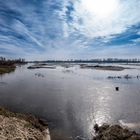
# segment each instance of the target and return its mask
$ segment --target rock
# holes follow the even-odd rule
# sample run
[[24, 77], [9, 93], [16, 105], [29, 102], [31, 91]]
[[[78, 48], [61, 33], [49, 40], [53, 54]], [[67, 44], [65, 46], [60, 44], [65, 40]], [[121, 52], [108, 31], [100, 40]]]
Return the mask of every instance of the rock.
[[99, 131], [99, 127], [98, 124], [95, 124], [94, 127], [95, 132], [97, 133]]
[[119, 91], [119, 87], [115, 87], [116, 91]]
[[120, 127], [122, 126], [116, 125], [109, 125], [105, 124], [101, 126], [97, 132], [95, 138], [94, 136], [93, 140], [140, 140], [140, 134], [137, 134], [137, 133], [133, 131], [129, 131], [128, 129], [124, 128]]

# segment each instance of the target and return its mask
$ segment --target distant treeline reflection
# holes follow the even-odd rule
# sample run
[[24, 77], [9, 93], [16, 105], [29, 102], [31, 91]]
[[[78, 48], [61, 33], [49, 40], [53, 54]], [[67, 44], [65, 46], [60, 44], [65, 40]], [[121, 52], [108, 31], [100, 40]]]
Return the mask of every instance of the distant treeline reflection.
[[140, 59], [136, 58], [130, 59], [125, 59], [111, 58], [106, 58], [108, 59], [102, 58], [104, 59], [86, 59], [88, 60], [78, 59], [79, 60], [75, 59], [61, 60], [53, 60], [39, 61], [31, 61], [29, 62], [41, 63], [39, 62], [44, 63], [140, 63]]

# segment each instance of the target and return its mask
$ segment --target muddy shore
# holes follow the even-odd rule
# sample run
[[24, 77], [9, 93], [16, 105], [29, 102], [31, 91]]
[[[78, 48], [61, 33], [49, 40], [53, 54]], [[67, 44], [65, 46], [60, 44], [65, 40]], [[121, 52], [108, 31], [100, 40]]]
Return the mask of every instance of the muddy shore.
[[0, 107], [0, 140], [50, 140], [50, 136], [47, 122], [45, 120], [39, 119], [31, 115], [26, 115], [18, 113], [14, 113], [4, 108]]

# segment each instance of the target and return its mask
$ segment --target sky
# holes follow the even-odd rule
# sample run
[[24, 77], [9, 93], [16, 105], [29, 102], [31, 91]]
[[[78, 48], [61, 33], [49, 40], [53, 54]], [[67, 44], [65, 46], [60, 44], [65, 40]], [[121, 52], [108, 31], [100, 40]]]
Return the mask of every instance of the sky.
[[30, 60], [65, 59], [83, 59], [106, 58], [140, 58], [140, 0], [0, 0], [0, 56], [12, 58], [17, 58], [21, 57]]

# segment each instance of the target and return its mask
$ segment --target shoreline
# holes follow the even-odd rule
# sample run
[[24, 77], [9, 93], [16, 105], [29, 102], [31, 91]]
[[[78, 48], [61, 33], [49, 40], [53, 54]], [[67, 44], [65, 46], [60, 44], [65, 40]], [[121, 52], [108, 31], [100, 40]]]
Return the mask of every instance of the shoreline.
[[0, 107], [0, 139], [5, 140], [12, 140], [10, 139], [19, 140], [27, 140], [25, 139], [32, 140], [51, 140], [50, 135], [50, 134], [47, 122], [45, 120], [36, 118], [32, 115], [27, 115], [19, 113], [15, 113], [8, 110], [2, 107]]

